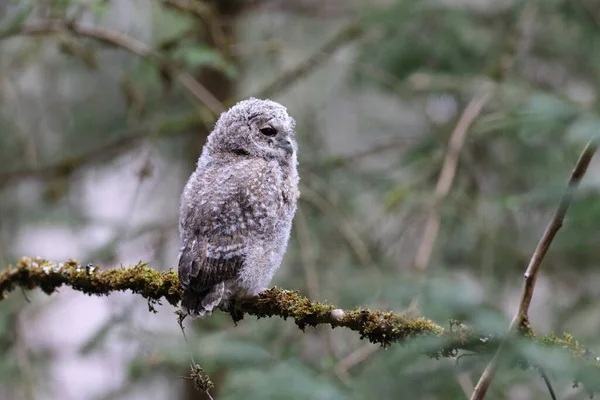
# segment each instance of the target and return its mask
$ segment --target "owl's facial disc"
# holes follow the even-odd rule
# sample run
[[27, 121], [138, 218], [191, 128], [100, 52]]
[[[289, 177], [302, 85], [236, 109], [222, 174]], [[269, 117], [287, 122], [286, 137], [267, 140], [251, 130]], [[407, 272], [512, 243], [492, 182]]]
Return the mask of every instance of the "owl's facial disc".
[[288, 158], [294, 154], [295, 150], [294, 145], [289, 135], [285, 129], [274, 121], [268, 121], [260, 126], [259, 130], [262, 141], [266, 141], [268, 147], [278, 152], [283, 151], [284, 157]]

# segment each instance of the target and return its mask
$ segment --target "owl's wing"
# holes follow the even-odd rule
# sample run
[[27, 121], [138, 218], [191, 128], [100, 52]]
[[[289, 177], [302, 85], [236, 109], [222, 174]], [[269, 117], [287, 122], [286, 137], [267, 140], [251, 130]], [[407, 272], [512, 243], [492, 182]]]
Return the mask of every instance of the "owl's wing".
[[181, 212], [180, 228], [182, 239], [178, 270], [181, 285], [186, 289], [201, 292], [224, 281], [237, 277], [245, 261], [246, 248], [252, 235], [245, 223], [246, 219], [252, 212], [251, 196], [261, 189], [261, 173], [267, 167], [264, 163], [257, 161], [245, 163], [237, 168], [216, 169], [199, 173], [189, 189], [193, 193], [192, 200], [185, 200]]
[[[239, 250], [230, 249], [228, 245], [219, 245], [219, 238], [209, 238], [202, 236], [198, 232], [196, 235], [184, 239], [181, 247], [178, 270], [180, 282], [183, 287], [198, 292], [202, 291], [224, 281], [235, 278], [244, 262], [245, 258], [244, 254], [239, 251], [244, 249], [241, 242], [238, 246], [234, 246]], [[213, 249], [208, 253], [209, 247]]]

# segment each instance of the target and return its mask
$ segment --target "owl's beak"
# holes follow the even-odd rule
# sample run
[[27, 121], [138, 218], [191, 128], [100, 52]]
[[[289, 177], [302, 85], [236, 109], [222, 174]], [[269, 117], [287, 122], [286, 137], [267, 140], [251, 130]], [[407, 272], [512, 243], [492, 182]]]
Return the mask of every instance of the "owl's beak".
[[278, 145], [286, 151], [287, 155], [291, 155], [293, 154], [295, 150], [293, 144], [289, 138], [287, 137], [280, 137], [277, 142], [278, 142]]

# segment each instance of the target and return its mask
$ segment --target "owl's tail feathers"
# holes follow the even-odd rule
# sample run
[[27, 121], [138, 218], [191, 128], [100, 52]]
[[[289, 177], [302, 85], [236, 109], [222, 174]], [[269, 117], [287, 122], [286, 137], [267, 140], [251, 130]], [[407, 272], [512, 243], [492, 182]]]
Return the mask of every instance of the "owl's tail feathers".
[[185, 290], [181, 303], [183, 311], [193, 317], [202, 317], [211, 315], [213, 309], [219, 305], [223, 299], [224, 289], [224, 282], [222, 282], [210, 288], [200, 292], [196, 292], [191, 290]]

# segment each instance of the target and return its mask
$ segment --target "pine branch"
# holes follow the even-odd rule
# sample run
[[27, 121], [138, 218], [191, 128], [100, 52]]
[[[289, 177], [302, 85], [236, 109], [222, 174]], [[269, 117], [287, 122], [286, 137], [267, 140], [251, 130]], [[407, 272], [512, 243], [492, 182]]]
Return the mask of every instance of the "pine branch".
[[[396, 343], [405, 345], [410, 344], [412, 339], [429, 339], [420, 352], [432, 358], [456, 357], [459, 351], [467, 351], [482, 354], [490, 354], [497, 349], [501, 339], [481, 333], [461, 323], [451, 322], [449, 328], [445, 328], [426, 318], [401, 316], [389, 311], [371, 311], [366, 308], [342, 310], [332, 305], [312, 301], [294, 291], [277, 288], [265, 290], [257, 298], [238, 303], [230, 312], [235, 322], [240, 321], [244, 316], [292, 318], [300, 329], [325, 325], [350, 329], [371, 342], [386, 346]], [[155, 311], [153, 306], [163, 299], [177, 307], [182, 295], [176, 272], [171, 269], [165, 272], [160, 272], [142, 263], [126, 268], [101, 270], [93, 265], [83, 266], [73, 260], [60, 263], [24, 257], [14, 267], [10, 266], [0, 273], [0, 301], [4, 300], [7, 294], [18, 288], [29, 289], [40, 288], [49, 295], [64, 285], [87, 294], [102, 296], [117, 291], [131, 291], [147, 299], [150, 311]], [[578, 366], [572, 373], [573, 380], [583, 383], [589, 392], [600, 392], [600, 362], [591, 357], [588, 349], [566, 334], [561, 338], [551, 335], [536, 338], [531, 331], [522, 339], [540, 347], [566, 352]], [[537, 367], [533, 360], [529, 362], [519, 358], [518, 365]]]

